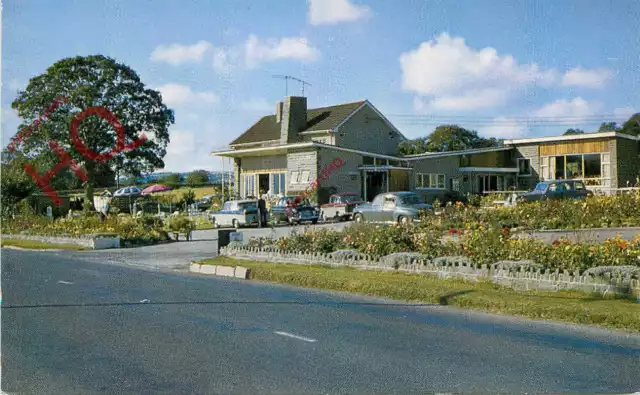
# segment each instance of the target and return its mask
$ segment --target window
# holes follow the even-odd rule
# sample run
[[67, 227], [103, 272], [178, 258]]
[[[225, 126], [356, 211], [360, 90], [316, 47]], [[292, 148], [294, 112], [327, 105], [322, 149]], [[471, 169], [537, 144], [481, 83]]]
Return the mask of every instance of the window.
[[275, 173], [271, 174], [271, 195], [285, 194], [285, 173]]
[[562, 183], [563, 190], [568, 191], [572, 191], [573, 189], [571, 184], [569, 183]]
[[384, 207], [386, 208], [390, 208], [395, 207], [396, 202], [394, 197], [385, 197], [384, 200]]
[[530, 176], [531, 174], [531, 161], [530, 159], [522, 158], [518, 158], [518, 175], [521, 176]]
[[446, 185], [445, 174], [440, 174], [430, 173], [426, 174], [420, 173], [416, 173], [415, 184], [415, 188], [430, 188], [445, 189]]
[[300, 177], [298, 181], [298, 183], [308, 183], [309, 181], [309, 173], [311, 173], [307, 170], [301, 172]]
[[244, 192], [245, 197], [248, 196], [255, 196], [255, 175], [245, 175], [244, 178]]
[[557, 192], [559, 188], [557, 186], [554, 182], [553, 184], [549, 184], [549, 188], [548, 186], [549, 191], [553, 192]]
[[291, 171], [290, 175], [291, 179], [291, 181], [290, 179], [291, 184], [296, 184], [300, 182], [298, 180], [299, 176], [299, 172], [297, 171]]
[[372, 205], [376, 206], [380, 206], [382, 205], [384, 200], [384, 196], [382, 195], [378, 195], [380, 196], [375, 197], [372, 203]]
[[566, 178], [583, 178], [583, 155], [566, 155]]
[[576, 191], [580, 191], [585, 190], [585, 185], [581, 182], [575, 182], [575, 189]]
[[560, 156], [552, 158], [552, 162], [555, 158], [555, 173], [554, 175], [555, 179], [561, 179], [565, 178], [564, 172], [565, 170], [565, 157], [563, 156]]

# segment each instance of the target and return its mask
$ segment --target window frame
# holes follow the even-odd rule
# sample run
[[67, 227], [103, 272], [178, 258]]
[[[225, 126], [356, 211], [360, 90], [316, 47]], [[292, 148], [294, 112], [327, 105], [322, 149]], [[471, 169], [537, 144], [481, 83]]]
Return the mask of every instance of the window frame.
[[[523, 177], [528, 177], [532, 176], [531, 158], [519, 158], [517, 159], [518, 171], [518, 176]], [[524, 163], [522, 162], [528, 163], [528, 173], [521, 173], [521, 163]]]

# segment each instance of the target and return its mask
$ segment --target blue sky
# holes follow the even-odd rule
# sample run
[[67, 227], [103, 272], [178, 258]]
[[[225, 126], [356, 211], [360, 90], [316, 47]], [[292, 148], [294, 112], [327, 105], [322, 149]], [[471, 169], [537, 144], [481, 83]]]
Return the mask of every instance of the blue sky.
[[[160, 90], [166, 103], [176, 112], [176, 124], [172, 126], [166, 170], [220, 169], [221, 161], [208, 155], [211, 150], [222, 148], [263, 115], [274, 112], [276, 102], [285, 96], [284, 81], [272, 78], [273, 74], [288, 74], [311, 82], [305, 91], [310, 108], [368, 99], [409, 138], [424, 136], [440, 123], [456, 123], [486, 135], [502, 138], [561, 134], [570, 126], [592, 131], [603, 121], [621, 121], [640, 110], [640, 3], [636, 0], [562, 1], [418, 0], [321, 0], [129, 1], [111, 0], [73, 1], [15, 0], [3, 2], [2, 95], [2, 143], [6, 145], [20, 121], [9, 107], [18, 89], [24, 89], [29, 79], [45, 71], [48, 66], [65, 57], [98, 54], [109, 56], [134, 68], [147, 85]], [[289, 94], [300, 94], [299, 83], [289, 83]]]

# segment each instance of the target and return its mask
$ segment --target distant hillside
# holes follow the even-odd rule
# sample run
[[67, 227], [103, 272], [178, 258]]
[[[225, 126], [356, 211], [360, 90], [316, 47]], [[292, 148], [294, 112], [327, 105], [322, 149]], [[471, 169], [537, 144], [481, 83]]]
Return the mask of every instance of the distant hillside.
[[[174, 173], [172, 172], [160, 172], [136, 178], [136, 184], [144, 184], [156, 182], [160, 179]], [[209, 182], [213, 184], [221, 184], [223, 172], [208, 172], [209, 176]], [[225, 184], [231, 180], [232, 185], [234, 182], [233, 172], [224, 171], [224, 178]], [[182, 172], [180, 173], [183, 184], [186, 178], [190, 172]], [[121, 182], [125, 182], [129, 181], [129, 178], [120, 178]]]

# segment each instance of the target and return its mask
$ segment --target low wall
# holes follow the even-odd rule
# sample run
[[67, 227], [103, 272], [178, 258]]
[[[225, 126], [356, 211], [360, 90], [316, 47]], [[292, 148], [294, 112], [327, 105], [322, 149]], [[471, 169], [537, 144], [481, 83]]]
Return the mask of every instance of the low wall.
[[269, 246], [260, 248], [235, 245], [221, 248], [220, 255], [243, 259], [252, 259], [280, 263], [303, 264], [319, 264], [337, 267], [348, 266], [368, 270], [402, 271], [412, 273], [433, 275], [442, 278], [460, 278], [473, 281], [482, 280], [519, 290], [575, 290], [605, 294], [609, 293], [632, 296], [640, 298], [640, 279], [634, 278], [630, 275], [621, 273], [606, 273], [601, 276], [586, 274], [545, 270], [533, 262], [502, 261], [491, 265], [478, 265], [471, 263], [467, 257], [443, 257], [429, 260], [421, 258], [419, 254], [409, 253], [394, 254], [377, 259], [357, 252], [341, 251], [326, 254], [320, 253], [285, 252]]
[[49, 236], [23, 235], [2, 235], [3, 238], [29, 240], [54, 244], [69, 244], [78, 245], [95, 250], [115, 248], [120, 248], [120, 237], [117, 235], [89, 235], [77, 238], [73, 237]]

